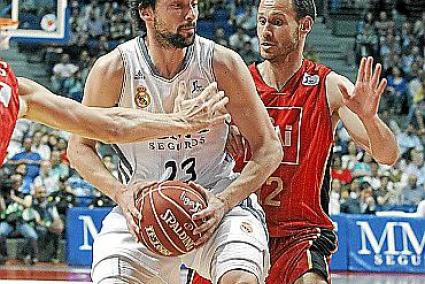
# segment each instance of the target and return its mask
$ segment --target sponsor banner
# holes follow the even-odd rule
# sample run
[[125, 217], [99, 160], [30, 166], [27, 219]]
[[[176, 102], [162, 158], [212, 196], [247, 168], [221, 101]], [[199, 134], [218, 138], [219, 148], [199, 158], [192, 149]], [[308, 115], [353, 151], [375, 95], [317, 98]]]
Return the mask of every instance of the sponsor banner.
[[332, 256], [330, 268], [331, 271], [348, 271], [348, 244], [347, 240], [348, 228], [347, 218], [345, 214], [335, 215], [331, 216], [338, 238], [338, 249], [336, 253]]
[[[334, 254], [331, 264], [331, 271], [339, 271], [343, 270], [368, 272], [425, 273], [425, 260], [423, 251], [425, 244], [425, 218], [382, 217], [363, 215], [346, 215], [342, 214], [332, 216], [338, 236], [339, 244], [338, 251]], [[93, 239], [100, 231], [102, 221], [111, 209], [107, 208], [90, 209], [84, 208], [70, 208], [67, 215], [67, 260], [70, 265], [87, 266], [91, 265]]]
[[349, 250], [349, 271], [356, 271], [381, 272], [395, 272], [424, 273], [425, 269], [424, 256], [423, 252], [425, 243], [425, 219], [420, 218], [392, 217], [381, 217], [361, 215], [347, 217], [348, 225], [348, 233], [346, 241], [348, 242]]
[[97, 208], [93, 209], [83, 208], [70, 208], [67, 213], [66, 236], [67, 234], [67, 261], [69, 265], [84, 266], [90, 266], [92, 261], [92, 250], [93, 240], [100, 231], [103, 219], [111, 210], [111, 208]]

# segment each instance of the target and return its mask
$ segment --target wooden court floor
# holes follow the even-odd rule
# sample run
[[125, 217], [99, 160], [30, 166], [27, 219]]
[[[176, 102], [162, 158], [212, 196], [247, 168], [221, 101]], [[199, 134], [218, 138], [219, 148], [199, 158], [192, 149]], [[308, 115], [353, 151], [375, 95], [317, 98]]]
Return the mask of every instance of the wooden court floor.
[[[27, 284], [31, 283], [40, 284], [50, 284], [55, 283], [59, 284], [66, 283], [74, 283], [81, 284], [90, 283], [90, 270], [87, 268], [82, 268], [70, 267], [64, 264], [59, 264], [39, 263], [33, 266], [27, 266], [23, 265], [19, 262], [9, 261], [7, 265], [0, 266], [0, 283], [17, 284]], [[411, 274], [388, 274], [348, 273], [336, 273], [332, 275], [332, 283], [335, 284], [425, 284], [425, 275]], [[284, 283], [275, 283], [278, 284], [286, 284]]]

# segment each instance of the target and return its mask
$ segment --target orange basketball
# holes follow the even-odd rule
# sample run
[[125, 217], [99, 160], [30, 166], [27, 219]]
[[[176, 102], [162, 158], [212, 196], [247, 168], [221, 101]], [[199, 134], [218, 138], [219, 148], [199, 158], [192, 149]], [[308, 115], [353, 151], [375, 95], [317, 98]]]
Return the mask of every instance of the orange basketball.
[[138, 237], [141, 242], [151, 251], [157, 254], [165, 256], [176, 256], [188, 253], [195, 249], [195, 243], [201, 236], [193, 234], [193, 230], [202, 223], [192, 221], [192, 215], [207, 207], [207, 203], [201, 192], [187, 183], [180, 181], [164, 181], [166, 182], [156, 183], [142, 190], [136, 200], [136, 205], [142, 214], [142, 220], [135, 220], [140, 229]]

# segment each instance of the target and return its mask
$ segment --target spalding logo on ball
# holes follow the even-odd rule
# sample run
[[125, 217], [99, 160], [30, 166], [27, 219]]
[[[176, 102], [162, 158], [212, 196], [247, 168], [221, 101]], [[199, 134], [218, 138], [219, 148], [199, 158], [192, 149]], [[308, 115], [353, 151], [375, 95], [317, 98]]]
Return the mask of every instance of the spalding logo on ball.
[[193, 222], [192, 215], [207, 207], [206, 199], [198, 189], [184, 182], [178, 181], [167, 181], [153, 184], [141, 191], [136, 199], [136, 205], [142, 214], [141, 220], [135, 220], [140, 229], [138, 236], [139, 240], [152, 252], [165, 256], [179, 256], [190, 252], [196, 248], [195, 243], [201, 236], [193, 234], [193, 230], [199, 226], [202, 222]]

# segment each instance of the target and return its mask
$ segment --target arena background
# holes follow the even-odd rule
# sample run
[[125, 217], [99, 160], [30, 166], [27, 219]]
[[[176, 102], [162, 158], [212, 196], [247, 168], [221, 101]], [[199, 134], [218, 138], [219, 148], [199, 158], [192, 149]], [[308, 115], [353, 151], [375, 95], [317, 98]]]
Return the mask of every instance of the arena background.
[[[340, 247], [332, 264], [334, 283], [425, 283], [425, 170], [424, 157], [425, 123], [425, 0], [324, 0], [316, 1], [319, 17], [309, 37], [305, 56], [327, 65], [354, 81], [360, 57], [370, 55], [383, 64], [389, 84], [380, 106], [380, 115], [396, 134], [402, 156], [393, 168], [381, 166], [355, 146], [342, 126], [338, 128], [335, 138], [332, 172], [333, 177], [330, 208], [339, 236]], [[40, 256], [39, 260], [31, 258], [24, 236], [14, 232], [7, 240], [8, 258], [0, 258], [0, 281], [10, 283], [34, 283], [36, 279], [54, 281], [51, 283], [89, 281], [92, 238], [99, 232], [102, 219], [114, 204], [80, 177], [69, 165], [66, 152], [69, 135], [22, 119], [17, 125], [9, 150], [8, 158], [0, 169], [1, 197], [7, 199], [11, 190], [37, 198], [37, 192], [44, 191], [48, 194], [49, 210], [56, 210], [60, 219], [50, 218], [56, 230], [37, 229], [29, 209], [20, 217], [30, 226], [36, 228]], [[95, 60], [133, 36], [132, 15], [128, 1], [76, 0], [0, 0], [0, 17], [14, 18], [21, 22], [8, 51], [0, 51], [0, 56], [11, 64], [17, 75], [32, 78], [60, 95], [81, 102], [85, 80]], [[238, 51], [247, 64], [260, 60], [255, 32], [257, 0], [199, 0], [201, 14], [197, 28], [199, 34]], [[110, 146], [102, 145], [98, 149], [105, 165], [113, 174], [117, 176], [118, 160]], [[18, 155], [25, 151], [26, 146], [33, 161], [41, 162], [41, 167], [29, 161], [21, 163]], [[10, 222], [8, 209], [0, 212], [1, 224]], [[4, 231], [4, 226], [0, 225], [0, 236]]]

